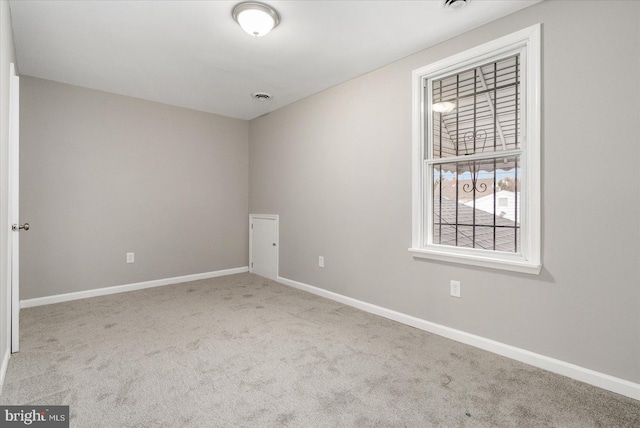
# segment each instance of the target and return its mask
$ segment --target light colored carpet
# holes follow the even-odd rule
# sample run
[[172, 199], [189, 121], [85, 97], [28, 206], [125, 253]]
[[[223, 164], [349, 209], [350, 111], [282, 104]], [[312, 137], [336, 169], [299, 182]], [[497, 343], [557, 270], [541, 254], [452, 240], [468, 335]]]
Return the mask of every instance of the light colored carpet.
[[72, 427], [202, 427], [235, 426], [357, 427], [492, 426], [542, 427], [640, 426], [640, 402], [535, 368], [275, 283], [250, 273], [27, 309], [21, 312], [21, 352], [11, 358], [1, 404], [70, 405]]

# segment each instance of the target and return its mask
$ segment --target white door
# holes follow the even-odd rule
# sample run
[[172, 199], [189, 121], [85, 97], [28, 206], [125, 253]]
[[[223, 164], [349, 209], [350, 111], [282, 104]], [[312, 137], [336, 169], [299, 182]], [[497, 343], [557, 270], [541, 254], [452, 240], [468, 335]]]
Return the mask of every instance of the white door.
[[277, 215], [266, 215], [250, 214], [250, 272], [275, 280], [277, 280], [278, 272], [278, 224], [279, 220]]
[[9, 224], [12, 230], [9, 234], [9, 273], [11, 297], [10, 301], [11, 327], [11, 352], [15, 353], [19, 351], [19, 238], [20, 230], [29, 230], [28, 222], [21, 226], [19, 219], [19, 79], [15, 71], [15, 64], [10, 64], [10, 71], [9, 139], [8, 156], [9, 165], [8, 172], [8, 180]]

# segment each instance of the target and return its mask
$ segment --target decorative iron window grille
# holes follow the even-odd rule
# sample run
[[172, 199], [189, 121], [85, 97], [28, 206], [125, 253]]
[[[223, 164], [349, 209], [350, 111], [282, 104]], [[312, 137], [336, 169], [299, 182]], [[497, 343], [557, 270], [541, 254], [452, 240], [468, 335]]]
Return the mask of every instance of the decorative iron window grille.
[[424, 99], [433, 107], [425, 109], [431, 136], [426, 142], [425, 153], [433, 183], [432, 201], [431, 244], [518, 253], [520, 248], [520, 192], [522, 139], [520, 135], [521, 122], [520, 53], [470, 68], [460, 72], [428, 81]]
[[412, 195], [412, 245], [409, 249], [413, 257], [535, 274], [541, 271], [540, 151], [541, 85], [541, 25], [537, 24], [413, 70]]

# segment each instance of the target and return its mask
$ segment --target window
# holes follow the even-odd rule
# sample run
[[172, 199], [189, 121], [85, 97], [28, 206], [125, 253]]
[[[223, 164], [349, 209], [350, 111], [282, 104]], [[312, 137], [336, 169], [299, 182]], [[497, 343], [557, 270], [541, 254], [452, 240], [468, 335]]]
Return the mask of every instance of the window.
[[413, 234], [412, 252], [413, 256], [537, 274], [540, 270], [540, 93], [540, 25], [526, 29], [414, 71]]

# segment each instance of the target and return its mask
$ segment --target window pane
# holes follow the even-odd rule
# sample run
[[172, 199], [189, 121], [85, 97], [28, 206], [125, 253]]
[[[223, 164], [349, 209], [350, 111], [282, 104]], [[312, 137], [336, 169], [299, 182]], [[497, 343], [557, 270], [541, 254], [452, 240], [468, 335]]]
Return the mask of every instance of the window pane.
[[520, 71], [519, 56], [515, 56], [493, 62], [441, 79], [432, 81], [432, 104], [433, 158], [441, 158], [520, 148], [519, 130], [520, 126], [520, 88], [519, 81]]
[[520, 249], [520, 156], [512, 156], [486, 160], [451, 162], [434, 165], [433, 230], [433, 244], [493, 250], [518, 253]]

